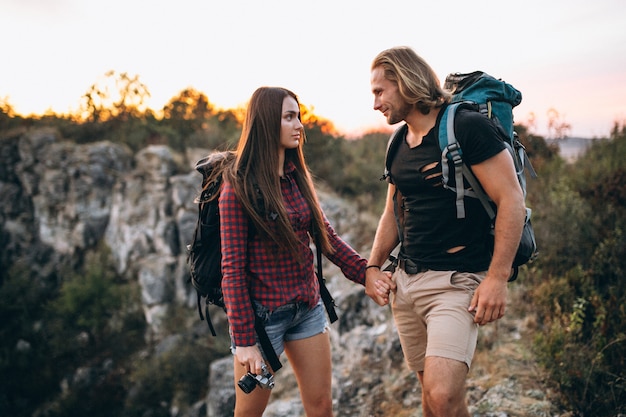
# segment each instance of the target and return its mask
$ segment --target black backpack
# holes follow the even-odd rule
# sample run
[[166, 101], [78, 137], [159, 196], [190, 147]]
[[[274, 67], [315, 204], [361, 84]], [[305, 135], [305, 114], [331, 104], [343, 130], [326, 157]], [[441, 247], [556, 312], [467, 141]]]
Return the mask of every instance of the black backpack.
[[[187, 262], [189, 266], [190, 280], [197, 293], [197, 301], [199, 315], [203, 321], [206, 315], [211, 334], [216, 335], [208, 313], [208, 305], [212, 304], [225, 309], [221, 287], [222, 276], [221, 271], [221, 259], [220, 228], [218, 199], [222, 181], [221, 173], [213, 174], [214, 169], [226, 162], [230, 154], [225, 152], [213, 153], [198, 161], [195, 167], [203, 176], [201, 193], [194, 201], [198, 206], [198, 218], [192, 241], [187, 247], [188, 253]], [[205, 314], [202, 313], [201, 303], [202, 297], [206, 301]]]
[[[217, 336], [209, 315], [209, 305], [216, 305], [226, 311], [221, 286], [222, 279], [219, 206], [218, 205], [219, 194], [222, 184], [222, 171], [224, 166], [234, 158], [234, 154], [228, 151], [212, 153], [196, 163], [195, 169], [202, 174], [202, 190], [200, 194], [194, 201], [198, 206], [198, 218], [192, 241], [187, 247], [188, 253], [187, 261], [189, 268], [191, 282], [196, 291], [198, 311], [201, 320], [206, 319], [212, 335]], [[331, 323], [337, 320], [334, 301], [326, 286], [322, 273], [321, 251], [317, 249], [317, 273], [321, 296], [326, 308]], [[264, 352], [272, 369], [277, 372], [282, 366], [274, 351], [260, 319], [256, 316], [255, 328]], [[313, 234], [317, 248], [319, 247], [317, 235]], [[203, 315], [202, 302], [203, 298], [205, 304]], [[258, 205], [263, 208], [263, 203]]]

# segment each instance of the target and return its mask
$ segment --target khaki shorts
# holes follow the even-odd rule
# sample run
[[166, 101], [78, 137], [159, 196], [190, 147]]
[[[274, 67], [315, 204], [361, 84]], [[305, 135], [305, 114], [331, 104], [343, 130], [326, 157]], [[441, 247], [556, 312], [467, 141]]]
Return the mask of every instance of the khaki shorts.
[[392, 309], [404, 355], [409, 367], [416, 372], [423, 372], [425, 356], [436, 356], [455, 360], [466, 363], [469, 369], [475, 351], [479, 326], [473, 322], [474, 316], [468, 310], [473, 293], [484, 277], [484, 273], [472, 273], [448, 271], [428, 271], [409, 276], [403, 269], [397, 269], [394, 275], [397, 290], [392, 303]]

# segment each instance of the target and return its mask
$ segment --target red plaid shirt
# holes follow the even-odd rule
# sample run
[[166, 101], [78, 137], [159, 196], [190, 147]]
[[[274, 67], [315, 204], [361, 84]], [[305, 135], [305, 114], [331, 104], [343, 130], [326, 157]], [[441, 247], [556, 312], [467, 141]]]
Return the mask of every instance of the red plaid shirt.
[[[281, 179], [281, 188], [284, 202], [292, 225], [300, 241], [299, 248], [305, 261], [302, 265], [287, 253], [274, 255], [278, 249], [276, 245], [265, 240], [261, 240], [259, 235], [254, 235], [249, 239], [249, 220], [236, 196], [231, 184], [224, 182], [219, 199], [219, 207], [221, 227], [222, 265], [223, 280], [222, 285], [229, 323], [236, 346], [251, 346], [256, 343], [254, 325], [254, 313], [251, 302], [251, 298], [271, 310], [291, 302], [304, 302], [313, 307], [320, 299], [319, 285], [314, 268], [314, 256], [310, 246], [310, 238], [308, 232], [311, 228], [312, 214], [291, 173], [294, 169], [292, 165], [285, 179]], [[331, 244], [336, 251], [327, 258], [340, 268], [347, 278], [364, 286], [366, 261], [338, 236], [326, 218], [324, 217]], [[267, 244], [272, 245], [268, 251]]]

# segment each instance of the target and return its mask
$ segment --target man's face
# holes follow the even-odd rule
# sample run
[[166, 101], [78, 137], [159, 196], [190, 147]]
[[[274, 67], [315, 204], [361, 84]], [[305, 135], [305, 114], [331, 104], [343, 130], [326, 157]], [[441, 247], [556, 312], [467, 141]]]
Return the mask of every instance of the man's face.
[[411, 109], [411, 105], [405, 102], [400, 95], [397, 83], [391, 81], [385, 78], [383, 67], [375, 67], [371, 73], [371, 88], [374, 95], [374, 110], [380, 111], [386, 118], [388, 124], [392, 125], [404, 121]]

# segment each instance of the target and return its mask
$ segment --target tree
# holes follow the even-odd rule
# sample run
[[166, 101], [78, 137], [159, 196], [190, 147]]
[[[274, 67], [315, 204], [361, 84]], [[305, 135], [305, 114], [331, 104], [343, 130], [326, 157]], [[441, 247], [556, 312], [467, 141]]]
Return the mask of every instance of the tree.
[[559, 113], [556, 109], [550, 108], [547, 113], [548, 119], [548, 136], [553, 139], [563, 139], [567, 138], [571, 129], [571, 125], [564, 120], [564, 116]]
[[125, 72], [118, 74], [114, 69], [107, 72], [102, 80], [93, 84], [83, 96], [80, 111], [81, 118], [89, 122], [97, 123], [115, 119], [122, 121], [126, 121], [132, 118], [139, 118], [147, 111], [146, 101], [150, 94], [147, 86], [140, 81], [138, 75], [132, 76]]
[[207, 128], [207, 122], [214, 114], [214, 107], [209, 101], [205, 94], [192, 88], [188, 88], [181, 91], [178, 96], [173, 97], [163, 108], [163, 123], [177, 130], [183, 137], [187, 137], [195, 132]]
[[300, 104], [301, 119], [303, 124], [306, 131], [313, 129], [319, 130], [322, 134], [332, 136], [337, 136], [337, 132], [335, 127], [333, 123], [329, 120], [318, 116], [313, 113], [314, 109], [313, 107], [309, 107], [308, 106]]
[[22, 117], [18, 116], [15, 112], [13, 106], [9, 102], [7, 97], [3, 98], [0, 98], [0, 129], [4, 130], [9, 129], [21, 123]]

